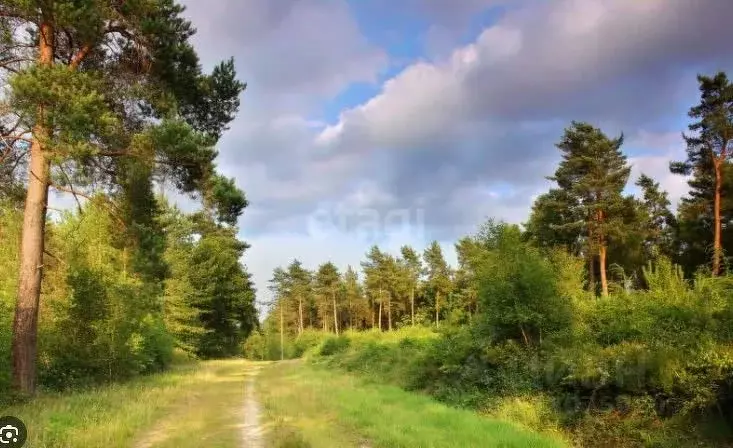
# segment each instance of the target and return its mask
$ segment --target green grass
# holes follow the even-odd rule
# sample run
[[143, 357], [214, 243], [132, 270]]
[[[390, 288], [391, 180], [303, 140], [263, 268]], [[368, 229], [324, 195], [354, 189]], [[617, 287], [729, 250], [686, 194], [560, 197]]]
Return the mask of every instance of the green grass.
[[470, 411], [451, 408], [422, 395], [408, 392], [397, 387], [367, 383], [354, 376], [337, 372], [303, 362], [295, 361], [269, 365], [261, 372], [258, 384], [258, 392], [268, 415], [275, 425], [268, 446], [333, 447], [480, 447], [526, 448], [561, 447], [564, 443], [531, 432], [509, 423], [487, 418]]
[[72, 447], [76, 448], [159, 447], [233, 447], [241, 445], [240, 425], [245, 380], [248, 367], [254, 364], [243, 361], [214, 361], [176, 366], [172, 371], [139, 379], [125, 384], [110, 385], [73, 393], [42, 395], [27, 404], [0, 409], [0, 415], [15, 415], [25, 422], [29, 432], [29, 440], [25, 446], [33, 448], [51, 448]]

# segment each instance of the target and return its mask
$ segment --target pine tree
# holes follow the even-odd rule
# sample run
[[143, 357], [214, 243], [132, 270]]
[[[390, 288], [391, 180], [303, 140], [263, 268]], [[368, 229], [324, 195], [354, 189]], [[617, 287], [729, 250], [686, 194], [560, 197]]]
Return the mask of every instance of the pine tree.
[[404, 276], [400, 270], [401, 265], [400, 261], [391, 255], [385, 254], [382, 260], [383, 264], [381, 268], [384, 277], [387, 302], [386, 305], [387, 310], [388, 328], [390, 332], [393, 328], [393, 319], [395, 312], [401, 311], [400, 302], [395, 300], [405, 296], [405, 289], [406, 285]]
[[332, 321], [334, 325], [334, 332], [338, 335], [339, 333], [337, 300], [341, 278], [337, 267], [330, 261], [319, 266], [315, 276], [315, 290], [319, 298], [318, 303], [322, 306], [319, 306], [320, 315], [326, 329], [329, 318], [329, 308], [332, 312]]
[[733, 87], [725, 73], [719, 72], [714, 77], [698, 76], [700, 95], [700, 103], [690, 109], [689, 116], [696, 121], [689, 125], [690, 134], [684, 136], [687, 144], [687, 161], [670, 163], [670, 168], [673, 173], [694, 176], [689, 183], [691, 189], [690, 196], [683, 204], [691, 208], [697, 208], [699, 215], [706, 215], [711, 218], [713, 241], [712, 273], [715, 277], [721, 273], [723, 252], [723, 242], [724, 186], [726, 170], [733, 152]]
[[305, 306], [310, 303], [312, 292], [312, 273], [303, 267], [302, 263], [296, 259], [289, 264], [287, 271], [287, 276], [289, 280], [290, 292], [292, 299], [297, 303], [298, 325], [298, 336], [303, 333], [305, 324], [304, 317]]
[[240, 261], [248, 245], [238, 240], [236, 227], [226, 227], [206, 221], [197, 223], [199, 238], [192, 250], [190, 271], [188, 275], [192, 289], [194, 307], [198, 310], [201, 323], [205, 331], [198, 344], [197, 355], [206, 358], [226, 357], [236, 355], [240, 349], [240, 344], [256, 326], [255, 291], [251, 276]]
[[350, 330], [351, 329], [365, 326], [360, 324], [359, 321], [365, 313], [366, 309], [362, 289], [359, 280], [357, 272], [349, 265], [343, 277], [342, 286], [342, 294], [348, 310], [348, 322]]
[[621, 151], [623, 136], [613, 139], [608, 138], [602, 131], [586, 123], [573, 122], [557, 145], [562, 153], [562, 160], [554, 176], [550, 178], [577, 204], [577, 212], [570, 215], [582, 217], [580, 221], [568, 223], [557, 228], [564, 230], [569, 229], [584, 230], [586, 238], [586, 252], [597, 255], [601, 282], [601, 289], [604, 296], [608, 296], [607, 263], [608, 244], [612, 239], [622, 237], [625, 225], [624, 218], [628, 205], [622, 194], [630, 174], [630, 168], [627, 164], [626, 157]]
[[433, 300], [435, 315], [435, 326], [439, 326], [441, 306], [443, 306], [442, 301], [446, 300], [448, 294], [451, 290], [451, 272], [449, 267], [443, 256], [442, 250], [437, 241], [433, 241], [429, 247], [425, 249], [423, 257], [426, 267], [426, 287]]
[[654, 259], [661, 255], [669, 257], [673, 255], [674, 234], [673, 233], [676, 222], [674, 215], [669, 209], [670, 203], [667, 193], [660, 189], [660, 185], [651, 178], [642, 174], [635, 184], [642, 189], [642, 198], [641, 203], [644, 221], [643, 222], [644, 246], [647, 259]]
[[[372, 327], [374, 327], [375, 319], [379, 329], [382, 330], [383, 304], [387, 282], [385, 268], [385, 261], [386, 255], [375, 245], [370, 250], [367, 255], [367, 260], [361, 263], [365, 276], [365, 287], [367, 295], [371, 299]], [[374, 307], [378, 305], [378, 311], [376, 320], [374, 314]]]
[[422, 260], [421, 262], [420, 255], [410, 246], [401, 246], [402, 263], [407, 277], [407, 285], [410, 295], [410, 309], [411, 325], [415, 326], [415, 298], [423, 271]]
[[[274, 300], [272, 301], [271, 305], [278, 310], [279, 323], [278, 321], [280, 341], [280, 359], [284, 360], [284, 343], [285, 321], [285, 316], [284, 309], [285, 309], [290, 291], [290, 287], [288, 275], [281, 267], [277, 267], [273, 272], [273, 276], [269, 281], [269, 285], [268, 287], [274, 296]], [[269, 316], [273, 316], [271, 312]]]

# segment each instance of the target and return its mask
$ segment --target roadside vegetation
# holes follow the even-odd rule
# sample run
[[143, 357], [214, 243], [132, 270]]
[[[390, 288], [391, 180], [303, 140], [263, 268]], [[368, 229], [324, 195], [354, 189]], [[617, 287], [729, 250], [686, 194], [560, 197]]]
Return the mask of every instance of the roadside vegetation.
[[269, 365], [261, 374], [258, 387], [271, 427], [268, 446], [293, 447], [382, 447], [387, 448], [432, 447], [504, 447], [508, 448], [534, 447], [538, 448], [566, 446], [561, 440], [537, 434], [508, 422], [482, 417], [472, 412], [449, 407], [423, 395], [407, 392], [393, 385], [365, 382], [363, 378], [296, 361]]
[[240, 430], [246, 373], [251, 369], [251, 363], [236, 361], [179, 362], [168, 372], [151, 375], [120, 384], [98, 386], [70, 392], [44, 394], [31, 402], [0, 408], [0, 414], [18, 416], [30, 430], [27, 446], [50, 448], [98, 448], [199, 447], [203, 444], [223, 448], [241, 446], [242, 435]]

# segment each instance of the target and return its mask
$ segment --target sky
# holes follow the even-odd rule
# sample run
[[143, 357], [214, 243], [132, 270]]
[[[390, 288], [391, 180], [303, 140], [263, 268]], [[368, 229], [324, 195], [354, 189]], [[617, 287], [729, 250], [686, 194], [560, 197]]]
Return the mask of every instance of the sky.
[[341, 267], [357, 266], [373, 243], [394, 252], [404, 243], [422, 249], [432, 240], [440, 241], [450, 262], [455, 262], [454, 240], [473, 231], [489, 217], [516, 223], [525, 222], [534, 198], [547, 191], [560, 154], [554, 145], [572, 120], [588, 121], [612, 136], [625, 133], [624, 149], [633, 167], [632, 184], [642, 171], [660, 182], [675, 203], [686, 191], [686, 179], [669, 174], [668, 161], [685, 157], [681, 133], [688, 125], [687, 111], [698, 98], [696, 74], [732, 69], [733, 2], [718, 0], [185, 0], [186, 15], [199, 31], [192, 39], [205, 68], [233, 56], [240, 79], [248, 83], [238, 116], [220, 142], [219, 170], [245, 191], [250, 204], [239, 221], [240, 237], [252, 245], [243, 260], [253, 275], [261, 303], [268, 300], [267, 284], [273, 269], [297, 258], [312, 268], [329, 259]]

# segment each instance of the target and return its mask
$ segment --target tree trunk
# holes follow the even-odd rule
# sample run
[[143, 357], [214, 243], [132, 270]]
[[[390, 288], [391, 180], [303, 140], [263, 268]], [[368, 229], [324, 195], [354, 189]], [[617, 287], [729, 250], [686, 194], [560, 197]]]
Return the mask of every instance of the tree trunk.
[[526, 344], [524, 345], [528, 347], [530, 346], [530, 342], [526, 332], [523, 326], [521, 325], [520, 324], [520, 328], [524, 343]]
[[595, 260], [595, 255], [591, 252], [588, 256], [588, 268], [589, 280], [588, 287], [589, 291], [595, 295], [597, 294], [596, 287], [596, 283]]
[[281, 302], [280, 307], [280, 342], [281, 360], [284, 360], [284, 324], [283, 307]]
[[298, 330], [300, 336], [303, 332], [303, 308], [302, 297], [298, 297], [299, 305], [299, 325]]
[[379, 306], [378, 321], [378, 325], [380, 332], [382, 329], [382, 303], [380, 299]]
[[602, 294], [603, 297], [607, 297], [609, 293], [608, 289], [608, 285], [606, 269], [606, 258], [607, 248], [605, 242], [601, 242], [599, 249], [599, 266], [601, 282]]
[[415, 296], [414, 286], [411, 290], [411, 323], [414, 328], [415, 323], [414, 306], [414, 294]]
[[721, 269], [722, 241], [721, 203], [722, 176], [721, 169], [721, 164], [719, 160], [714, 160], [715, 176], [714, 210], [714, 246], [712, 274], [714, 276], [720, 275]]
[[348, 319], [349, 329], [353, 329], [354, 324], [353, 323], [353, 312], [351, 298], [349, 295], [348, 302]]
[[391, 331], [392, 329], [392, 322], [391, 303], [392, 296], [391, 293], [388, 296], [387, 311], [388, 309], [388, 330]]
[[439, 299], [440, 297], [439, 292], [436, 292], [435, 311], [435, 319], [436, 327], [439, 327]]
[[[31, 395], [35, 393], [36, 380], [37, 328], [43, 270], [43, 259], [45, 240], [45, 228], [49, 181], [49, 172], [50, 164], [43, 147], [49, 134], [45, 124], [45, 116], [43, 108], [39, 106], [33, 131], [33, 139], [31, 143], [28, 181], [21, 241], [18, 292], [13, 325], [12, 345], [11, 349], [13, 369], [12, 376], [13, 387], [23, 394]], [[39, 51], [39, 64], [50, 67], [53, 63], [54, 43], [54, 32], [50, 23], [42, 23], [40, 28]]]
[[374, 305], [373, 301], [370, 305], [371, 323], [371, 328], [373, 331], [375, 324], [375, 312]]
[[338, 337], [339, 331], [337, 313], [336, 302], [335, 295], [335, 291], [332, 291], [333, 312], [335, 333]]
[[595, 258], [593, 244], [594, 239], [593, 228], [589, 222], [588, 229], [587, 250], [588, 264], [588, 268], [589, 280], [588, 287], [589, 291], [593, 293], [594, 297], [597, 294], [596, 285]]
[[382, 328], [382, 293], [381, 284], [379, 288], [378, 298], [379, 302], [378, 323], [378, 327], [381, 332]]

